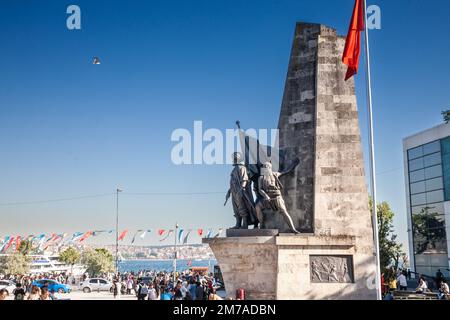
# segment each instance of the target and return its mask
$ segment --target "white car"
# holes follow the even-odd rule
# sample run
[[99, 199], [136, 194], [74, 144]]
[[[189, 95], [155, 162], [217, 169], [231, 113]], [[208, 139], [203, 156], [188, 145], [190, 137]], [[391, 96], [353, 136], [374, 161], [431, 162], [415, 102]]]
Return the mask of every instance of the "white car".
[[112, 282], [109, 281], [101, 278], [90, 278], [80, 283], [79, 287], [83, 292], [88, 293], [92, 291], [108, 291], [113, 292], [113, 286]]
[[9, 295], [12, 294], [14, 289], [16, 288], [16, 284], [12, 281], [8, 280], [0, 280], [0, 289], [6, 289]]

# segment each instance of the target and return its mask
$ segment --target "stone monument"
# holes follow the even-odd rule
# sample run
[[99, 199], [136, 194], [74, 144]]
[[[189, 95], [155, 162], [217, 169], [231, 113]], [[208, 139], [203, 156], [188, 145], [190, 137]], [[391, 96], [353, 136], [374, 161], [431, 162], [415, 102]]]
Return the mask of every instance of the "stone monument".
[[376, 299], [375, 280], [376, 265], [373, 248], [373, 230], [369, 208], [355, 92], [353, 78], [345, 82], [346, 67], [341, 61], [346, 37], [338, 36], [334, 29], [319, 24], [297, 23], [293, 42], [279, 121], [280, 149], [283, 154], [280, 165], [281, 171], [297, 159], [298, 163], [293, 173], [279, 178], [283, 186], [282, 195], [295, 227], [301, 234], [287, 233], [290, 229], [281, 215], [270, 215], [265, 222], [266, 230], [235, 230], [223, 238], [205, 239], [213, 251], [223, 274], [227, 295], [233, 296], [237, 288], [246, 288], [248, 299]]

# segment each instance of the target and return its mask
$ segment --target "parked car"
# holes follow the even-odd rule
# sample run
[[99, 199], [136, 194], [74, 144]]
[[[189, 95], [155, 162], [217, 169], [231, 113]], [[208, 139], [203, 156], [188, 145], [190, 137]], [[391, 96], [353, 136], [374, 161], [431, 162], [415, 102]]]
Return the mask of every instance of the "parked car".
[[12, 294], [14, 289], [16, 288], [16, 284], [12, 281], [8, 280], [0, 280], [0, 289], [6, 289], [8, 293], [8, 294]]
[[84, 281], [80, 283], [79, 287], [83, 292], [88, 293], [92, 291], [108, 291], [113, 292], [113, 283], [107, 280], [100, 278], [90, 278], [92, 279], [87, 279]]
[[49, 279], [43, 279], [39, 280], [36, 280], [31, 284], [40, 288], [45, 287], [47, 287], [50, 292], [66, 293], [70, 293], [72, 288], [68, 285], [62, 284], [57, 282], [57, 281]]
[[144, 283], [148, 285], [151, 285], [149, 284], [153, 283], [154, 278], [153, 277], [143, 276], [144, 277], [140, 277], [136, 280], [139, 282]]

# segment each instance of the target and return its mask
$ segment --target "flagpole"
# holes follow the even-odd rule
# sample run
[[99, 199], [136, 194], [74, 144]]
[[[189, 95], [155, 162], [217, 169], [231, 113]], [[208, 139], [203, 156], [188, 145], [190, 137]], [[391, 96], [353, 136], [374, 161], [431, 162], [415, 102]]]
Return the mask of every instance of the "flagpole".
[[119, 192], [121, 192], [123, 191], [119, 188], [117, 188], [116, 191], [116, 233], [115, 252], [115, 264], [116, 274], [117, 276], [119, 272], [118, 267], [118, 254], [119, 252], [118, 247], [119, 227]]
[[378, 224], [377, 215], [377, 207], [376, 184], [375, 147], [374, 149], [373, 126], [372, 97], [371, 82], [370, 54], [369, 41], [369, 35], [367, 21], [367, 1], [364, 0], [365, 41], [366, 61], [366, 71], [367, 89], [368, 111], [369, 133], [370, 161], [371, 190], [372, 202], [372, 214], [374, 234], [374, 248], [376, 259], [376, 285], [377, 299], [382, 300], [381, 291], [381, 274], [379, 250]]
[[174, 287], [175, 289], [176, 281], [177, 261], [177, 245], [178, 227], [178, 223], [176, 223], [175, 228], [175, 233], [174, 231], [175, 236], [174, 255], [174, 264], [173, 262], [174, 272], [173, 277]]

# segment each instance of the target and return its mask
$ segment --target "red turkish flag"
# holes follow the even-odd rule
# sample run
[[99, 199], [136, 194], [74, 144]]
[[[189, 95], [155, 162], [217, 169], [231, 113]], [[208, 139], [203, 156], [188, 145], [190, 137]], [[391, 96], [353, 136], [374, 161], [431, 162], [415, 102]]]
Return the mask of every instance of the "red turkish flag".
[[197, 230], [200, 237], [201, 235], [202, 237], [203, 232], [203, 229], [199, 229]]
[[127, 229], [123, 231], [120, 235], [118, 239], [118, 240], [122, 241], [125, 237], [128, 231]]
[[364, 0], [355, 0], [355, 4], [354, 6], [353, 13], [348, 32], [343, 55], [342, 62], [348, 66], [347, 72], [345, 78], [345, 82], [354, 75], [357, 74], [359, 62], [360, 53], [361, 39], [360, 32], [364, 30], [365, 25], [364, 10]]
[[159, 229], [158, 232], [158, 233], [161, 237], [165, 231], [164, 229]]

